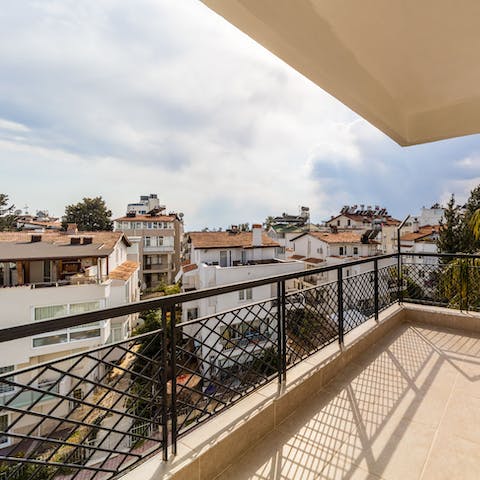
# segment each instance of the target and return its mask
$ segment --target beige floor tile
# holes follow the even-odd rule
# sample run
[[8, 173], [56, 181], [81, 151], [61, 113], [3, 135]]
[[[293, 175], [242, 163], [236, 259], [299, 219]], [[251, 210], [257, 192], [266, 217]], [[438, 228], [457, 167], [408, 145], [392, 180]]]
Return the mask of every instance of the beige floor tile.
[[288, 435], [282, 432], [275, 431], [252, 448], [234, 464], [219, 476], [217, 480], [290, 480], [297, 479], [314, 480], [332, 457], [335, 453], [321, 444], [315, 444], [304, 440], [300, 435]]
[[328, 465], [324, 470], [315, 480], [381, 480], [382, 478], [363, 469], [359, 467], [355, 467], [347, 471], [339, 466], [333, 466]]
[[480, 456], [480, 398], [465, 395], [460, 392], [455, 391], [450, 399], [441, 428], [450, 434], [467, 439], [472, 442], [479, 444], [479, 449], [478, 453]]
[[442, 435], [437, 438], [427, 461], [422, 478], [422, 480], [451, 480], [455, 479], [464, 480], [477, 480], [480, 476], [480, 462], [479, 445], [463, 438], [452, 435]]
[[379, 430], [377, 436], [370, 440], [359, 430], [357, 437], [353, 438], [340, 449], [322, 473], [326, 475], [337, 470], [343, 470], [347, 479], [349, 473], [359, 467], [371, 473], [387, 480], [402, 480], [419, 478], [428, 455], [435, 433], [435, 429], [426, 425], [403, 421], [396, 426], [383, 430]]

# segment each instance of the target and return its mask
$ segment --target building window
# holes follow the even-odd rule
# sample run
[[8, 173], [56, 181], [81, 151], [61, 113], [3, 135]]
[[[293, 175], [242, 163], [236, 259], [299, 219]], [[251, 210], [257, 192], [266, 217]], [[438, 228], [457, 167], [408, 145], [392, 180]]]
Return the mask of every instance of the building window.
[[318, 248], [317, 249], [317, 253], [319, 254], [323, 254], [323, 249], [324, 248], [320, 247]]
[[50, 260], [45, 260], [43, 263], [43, 277], [44, 282], [50, 282], [51, 278], [51, 264]]
[[195, 308], [188, 308], [187, 311], [187, 320], [193, 320], [197, 318], [198, 318], [198, 307], [193, 307]]
[[[0, 394], [11, 392], [15, 390], [14, 386], [8, 383], [0, 381]], [[0, 375], [10, 372], [14, 371], [14, 366], [12, 365], [10, 366], [0, 367]], [[13, 381], [14, 381], [14, 376], [12, 375], [5, 378], [8, 380]]]
[[0, 415], [0, 446], [1, 444], [3, 448], [4, 447], [10, 443], [9, 438], [7, 435], [2, 435], [2, 433], [6, 433], [8, 431], [9, 421], [8, 414], [3, 414], [5, 415]]
[[247, 288], [249, 289], [241, 290], [238, 292], [239, 296], [239, 300], [242, 301], [247, 300], [251, 300], [253, 297], [252, 288]]
[[349, 218], [347, 221], [347, 225], [350, 226], [351, 226], [351, 221]]
[[150, 247], [151, 245], [151, 237], [147, 236], [146, 236], [144, 240], [144, 246], [146, 247]]
[[[93, 338], [101, 336], [101, 332], [102, 322], [94, 322], [73, 327], [51, 334], [34, 338], [33, 341], [33, 347], [41, 347], [71, 342]], [[43, 320], [50, 319], [70, 314], [79, 314], [98, 309], [104, 306], [103, 299], [95, 301], [61, 305], [37, 307], [34, 308], [34, 320]]]
[[346, 253], [345, 251], [345, 247], [341, 246], [343, 247], [339, 247], [339, 255], [342, 256]]
[[354, 255], [358, 255], [358, 247], [353, 247], [353, 253]]
[[341, 224], [340, 220], [337, 220], [337, 226], [340, 226]]

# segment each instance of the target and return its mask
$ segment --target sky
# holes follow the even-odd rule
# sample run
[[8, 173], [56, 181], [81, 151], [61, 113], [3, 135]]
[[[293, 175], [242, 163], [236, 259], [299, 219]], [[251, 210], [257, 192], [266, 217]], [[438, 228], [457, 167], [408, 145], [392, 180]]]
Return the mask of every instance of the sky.
[[480, 139], [478, 135], [407, 148], [400, 147], [388, 137], [196, 0], [4, 0], [0, 14], [0, 193], [6, 193], [19, 209], [28, 204], [30, 213], [43, 208], [60, 217], [67, 205], [88, 197], [102, 195], [115, 216], [124, 215], [126, 205], [144, 194], [157, 193], [169, 211], [183, 212], [187, 230], [263, 221], [269, 215], [297, 212], [301, 205], [309, 206], [314, 223], [327, 219], [346, 204], [382, 205], [397, 217], [418, 213], [422, 207], [446, 201], [453, 192], [461, 203], [480, 181]]

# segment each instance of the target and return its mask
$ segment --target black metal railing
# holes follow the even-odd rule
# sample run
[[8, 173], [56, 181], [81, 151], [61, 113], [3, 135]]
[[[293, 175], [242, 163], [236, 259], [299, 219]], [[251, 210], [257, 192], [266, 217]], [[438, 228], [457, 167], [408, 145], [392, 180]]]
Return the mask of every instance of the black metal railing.
[[[159, 314], [158, 328], [122, 341], [103, 345], [53, 360], [0, 374], [0, 479], [100, 479], [118, 476], [141, 460], [161, 451], [165, 461], [170, 453], [176, 454], [177, 439], [275, 378], [283, 384], [287, 370], [332, 342], [338, 342], [342, 346], [347, 333], [371, 318], [378, 320], [379, 312], [398, 301], [418, 302], [457, 308], [480, 308], [480, 256], [381, 255], [380, 256], [337, 265], [147, 300], [121, 306], [0, 330], [0, 342], [17, 342], [18, 348], [27, 348], [32, 336], [149, 310], [157, 310]], [[202, 300], [268, 285], [271, 293], [267, 298], [232, 309], [181, 322], [181, 311]], [[332, 277], [324, 283], [312, 284], [319, 275]], [[459, 277], [465, 282], [459, 287], [455, 282]]]

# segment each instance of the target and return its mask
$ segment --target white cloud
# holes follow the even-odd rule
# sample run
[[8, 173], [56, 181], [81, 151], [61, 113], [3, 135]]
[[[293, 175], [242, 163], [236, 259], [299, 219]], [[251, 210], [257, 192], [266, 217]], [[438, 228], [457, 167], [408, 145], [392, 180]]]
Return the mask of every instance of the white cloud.
[[[146, 193], [158, 193], [169, 209], [184, 211], [187, 228], [259, 221], [268, 215], [294, 210], [301, 205], [310, 205], [315, 221], [326, 217], [345, 203], [396, 203], [417, 201], [420, 195], [436, 197], [444, 183], [428, 193], [411, 179], [423, 175], [421, 167], [416, 167], [409, 159], [432, 150], [407, 150], [402, 153], [385, 136], [196, 0], [177, 2], [154, 0], [122, 1], [20, 0], [2, 5], [0, 100], [0, 176], [3, 188], [18, 205], [27, 202], [33, 208], [47, 208], [60, 215], [65, 205], [87, 195], [103, 195], [116, 214], [122, 214], [127, 203]], [[457, 178], [449, 172], [440, 178]]]

